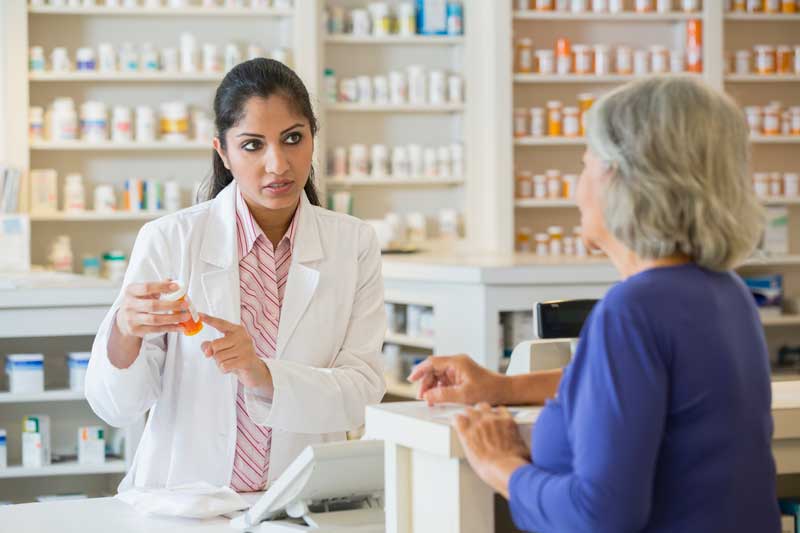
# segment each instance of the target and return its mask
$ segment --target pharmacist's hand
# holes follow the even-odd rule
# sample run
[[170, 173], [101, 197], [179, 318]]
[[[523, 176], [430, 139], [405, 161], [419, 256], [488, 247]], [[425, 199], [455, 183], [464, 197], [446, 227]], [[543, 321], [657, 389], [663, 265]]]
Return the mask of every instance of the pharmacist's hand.
[[468, 461], [476, 474], [496, 491], [508, 498], [508, 484], [511, 476], [516, 469], [530, 462], [530, 451], [521, 436], [516, 422], [504, 406], [494, 410], [485, 402], [473, 408], [467, 408], [464, 413], [457, 415], [455, 421], [456, 430]]
[[212, 341], [203, 342], [201, 348], [206, 357], [214, 359], [218, 367], [223, 374], [233, 373], [244, 387], [257, 390], [263, 394], [271, 396], [272, 392], [272, 382], [271, 375], [266, 365], [257, 355], [252, 339], [244, 326], [231, 323], [227, 321], [201, 313], [200, 317], [202, 322], [211, 326], [224, 335], [223, 337]]
[[413, 382], [421, 382], [418, 398], [427, 401], [429, 405], [444, 403], [460, 403], [473, 404], [481, 402], [498, 403], [502, 377], [498, 374], [490, 371], [479, 365], [467, 355], [455, 356], [431, 356], [414, 368], [407, 380]]
[[169, 280], [158, 282], [133, 283], [124, 288], [124, 295], [116, 316], [116, 325], [122, 335], [130, 337], [143, 337], [147, 334], [158, 334], [183, 331], [179, 324], [191, 318], [187, 303], [179, 301], [163, 301], [159, 300], [161, 294], [172, 292], [178, 289], [178, 285]]

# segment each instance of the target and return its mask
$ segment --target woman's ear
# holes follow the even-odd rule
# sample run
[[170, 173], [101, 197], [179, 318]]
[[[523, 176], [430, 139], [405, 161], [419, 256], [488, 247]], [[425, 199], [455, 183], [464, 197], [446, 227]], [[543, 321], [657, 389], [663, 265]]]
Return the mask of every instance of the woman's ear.
[[218, 137], [213, 137], [213, 146], [215, 150], [220, 157], [226, 169], [230, 170], [230, 164], [225, 154], [220, 141]]

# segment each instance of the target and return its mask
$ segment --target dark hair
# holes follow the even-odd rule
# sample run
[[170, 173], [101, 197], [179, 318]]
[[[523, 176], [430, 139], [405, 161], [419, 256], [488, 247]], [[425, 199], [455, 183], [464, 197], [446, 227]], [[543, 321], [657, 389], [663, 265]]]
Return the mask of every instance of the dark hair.
[[[216, 91], [214, 102], [215, 126], [221, 146], [225, 150], [225, 136], [228, 130], [241, 120], [246, 104], [251, 97], [268, 98], [276, 93], [286, 98], [294, 108], [308, 120], [312, 136], [317, 135], [318, 125], [306, 87], [294, 71], [279, 61], [263, 58], [256, 58], [237, 65], [226, 75]], [[225, 166], [219, 154], [214, 151], [212, 173], [206, 186], [207, 198], [212, 199], [233, 180], [232, 174]], [[314, 169], [312, 164], [310, 175], [304, 189], [311, 204], [321, 206], [314, 182]]]

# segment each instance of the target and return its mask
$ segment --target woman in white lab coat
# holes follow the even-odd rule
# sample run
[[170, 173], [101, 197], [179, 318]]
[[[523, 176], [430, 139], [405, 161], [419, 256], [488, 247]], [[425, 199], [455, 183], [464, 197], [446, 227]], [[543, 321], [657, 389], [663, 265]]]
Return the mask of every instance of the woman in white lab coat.
[[[214, 171], [209, 184], [209, 201], [146, 224], [138, 235], [120, 294], [101, 325], [94, 342], [85, 391], [91, 407], [107, 423], [116, 427], [132, 425], [150, 413], [130, 471], [119, 487], [168, 487], [202, 481], [218, 486], [229, 485], [241, 491], [265, 489], [308, 444], [345, 439], [345, 432], [363, 425], [365, 406], [381, 400], [385, 388], [380, 350], [385, 330], [380, 252], [374, 231], [364, 222], [320, 208], [313, 181], [312, 155], [317, 124], [306, 88], [293, 71], [277, 61], [258, 59], [239, 64], [226, 76], [217, 91], [214, 103], [217, 136], [214, 140]], [[281, 245], [291, 251], [281, 302], [276, 309], [267, 304], [267, 295], [247, 288], [239, 278], [245, 218], [264, 247], [271, 247], [276, 258]], [[242, 458], [242, 413], [260, 429], [253, 445], [266, 459], [256, 468], [264, 477], [245, 487], [233, 472]], [[195, 337], [183, 334], [179, 323], [190, 317], [183, 304], [159, 298], [176, 287], [172, 280], [183, 283], [205, 326]], [[259, 323], [268, 315], [278, 323], [268, 350]]]

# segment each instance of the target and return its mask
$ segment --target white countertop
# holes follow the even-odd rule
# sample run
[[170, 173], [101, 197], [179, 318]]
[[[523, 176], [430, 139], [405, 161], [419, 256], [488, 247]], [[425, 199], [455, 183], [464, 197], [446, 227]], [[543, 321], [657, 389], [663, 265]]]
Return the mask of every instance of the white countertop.
[[115, 299], [119, 291], [119, 286], [101, 278], [93, 278], [80, 275], [49, 272], [33, 272], [26, 274], [0, 274], [0, 309], [5, 308], [65, 307], [80, 306], [92, 306], [96, 305], [109, 306]]
[[140, 514], [124, 502], [111, 498], [99, 498], [95, 499], [49, 502], [6, 506], [0, 506], [0, 533], [228, 533], [232, 532], [228, 519], [222, 518], [203, 520], [151, 517]]

